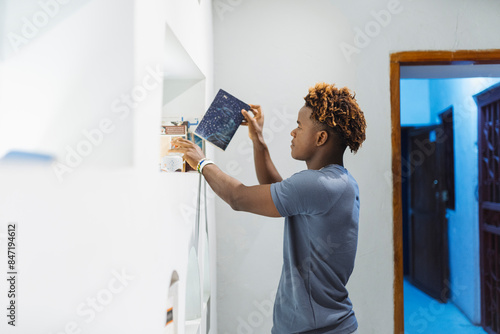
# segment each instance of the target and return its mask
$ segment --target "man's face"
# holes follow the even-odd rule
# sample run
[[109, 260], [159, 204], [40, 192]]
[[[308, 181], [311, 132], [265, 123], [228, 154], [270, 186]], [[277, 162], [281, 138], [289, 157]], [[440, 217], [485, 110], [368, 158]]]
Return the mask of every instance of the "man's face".
[[305, 161], [309, 160], [313, 155], [316, 150], [317, 146], [316, 147], [317, 134], [319, 130], [318, 127], [310, 117], [312, 112], [311, 108], [304, 106], [299, 110], [297, 122], [297, 127], [291, 133], [292, 138], [291, 153], [292, 158]]

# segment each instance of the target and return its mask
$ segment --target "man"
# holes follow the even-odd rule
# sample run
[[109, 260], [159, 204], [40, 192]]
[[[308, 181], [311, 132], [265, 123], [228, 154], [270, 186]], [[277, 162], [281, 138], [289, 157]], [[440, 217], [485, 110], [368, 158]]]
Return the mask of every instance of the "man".
[[294, 159], [306, 161], [307, 169], [283, 180], [272, 162], [267, 146], [264, 141], [262, 131], [264, 119], [260, 106], [251, 105], [252, 117], [246, 109], [242, 111], [249, 129], [249, 136], [253, 142], [255, 166], [260, 185], [248, 187], [221, 171], [213, 162], [206, 160], [199, 147], [184, 139], [175, 140], [173, 152], [182, 152], [186, 161], [201, 172], [215, 193], [234, 209], [271, 217], [285, 217], [284, 246], [284, 262], [274, 308], [272, 334], [306, 333], [326, 333], [345, 334], [356, 333], [358, 324], [345, 286], [353, 270], [357, 244], [359, 212], [359, 193], [356, 181], [343, 166], [343, 153], [348, 146], [355, 153], [365, 139], [366, 121], [352, 93], [346, 88], [338, 89], [333, 85], [320, 83], [309, 89], [303, 106], [298, 113], [297, 128], [292, 131], [291, 154]]

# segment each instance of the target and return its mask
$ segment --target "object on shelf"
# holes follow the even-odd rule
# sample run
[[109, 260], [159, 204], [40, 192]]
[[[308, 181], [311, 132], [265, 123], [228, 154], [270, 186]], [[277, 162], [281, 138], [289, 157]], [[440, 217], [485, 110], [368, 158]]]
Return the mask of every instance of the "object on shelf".
[[[188, 132], [187, 137], [187, 139], [193, 142], [200, 147], [203, 153], [206, 154], [205, 145], [205, 140], [204, 140], [200, 137], [194, 133], [190, 132]], [[187, 172], [192, 171], [196, 171], [195, 169], [191, 168], [191, 166], [190, 165], [186, 163], [185, 166], [185, 171]]]
[[172, 274], [168, 295], [167, 300], [167, 311], [165, 328], [164, 333], [167, 334], [178, 334], [178, 292], [179, 276], [175, 270]]
[[185, 164], [183, 160], [182, 155], [173, 153], [171, 153], [166, 156], [162, 157], [161, 162], [161, 170], [167, 172], [182, 172], [184, 169]]
[[163, 130], [164, 128], [164, 133], [165, 135], [174, 136], [186, 136], [187, 132], [187, 121], [186, 124], [182, 123], [178, 125], [173, 125], [175, 124], [169, 125], [162, 125]]
[[194, 133], [188, 133], [188, 140], [192, 141], [193, 142], [197, 145], [202, 149], [203, 153], [205, 153], [205, 140]]
[[175, 333], [174, 328], [173, 309], [173, 307], [172, 307], [168, 309], [167, 310], [167, 318], [165, 334], [173, 334]]
[[162, 132], [160, 136], [160, 171], [169, 172], [186, 172], [185, 166], [187, 165], [183, 162], [182, 154], [168, 152], [171, 148], [171, 142], [173, 138], [178, 137], [187, 138], [187, 122], [162, 122]]
[[[187, 119], [188, 125], [187, 123], [188, 127], [188, 130], [194, 130], [199, 123], [199, 122], [198, 118], [195, 118], [195, 122], [191, 122], [188, 120]], [[181, 120], [184, 122], [184, 118], [182, 116]]]
[[173, 119], [168, 121], [164, 119], [161, 126], [160, 143], [160, 171], [169, 172], [183, 172], [196, 171], [186, 163], [182, 161], [182, 154], [171, 153], [167, 152], [172, 148], [171, 143], [172, 139], [176, 137], [181, 137], [193, 142], [201, 148], [204, 154], [205, 152], [205, 141], [193, 132], [193, 131], [199, 123], [196, 117], [193, 122], [182, 119], [178, 120]]
[[[192, 122], [189, 120], [185, 121], [187, 122], [187, 132], [188, 130], [187, 137], [188, 139], [198, 145], [202, 150], [205, 153], [204, 139], [197, 135], [195, 132], [200, 122], [199, 122], [198, 118], [194, 118], [194, 121]], [[184, 118], [181, 119], [184, 121]]]

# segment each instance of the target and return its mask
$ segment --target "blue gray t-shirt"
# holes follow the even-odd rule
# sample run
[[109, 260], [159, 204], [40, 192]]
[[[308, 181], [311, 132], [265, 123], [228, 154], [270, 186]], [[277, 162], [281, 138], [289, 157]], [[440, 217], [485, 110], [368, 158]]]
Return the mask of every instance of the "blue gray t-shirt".
[[284, 262], [274, 308], [272, 334], [306, 333], [337, 334], [351, 333], [357, 329], [358, 324], [345, 286], [353, 270], [357, 246], [359, 211], [359, 189], [356, 181], [346, 169], [338, 165], [329, 165], [319, 170], [304, 170], [281, 182], [272, 184], [271, 191], [274, 204], [281, 215], [285, 217], [284, 244]]

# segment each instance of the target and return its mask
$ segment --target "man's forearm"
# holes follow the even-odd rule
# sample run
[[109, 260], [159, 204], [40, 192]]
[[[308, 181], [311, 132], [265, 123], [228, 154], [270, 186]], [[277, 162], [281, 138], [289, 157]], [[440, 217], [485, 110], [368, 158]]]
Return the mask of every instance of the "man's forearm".
[[203, 175], [208, 183], [212, 189], [218, 196], [232, 207], [234, 208], [236, 200], [235, 194], [237, 194], [238, 188], [244, 186], [241, 182], [234, 178], [224, 173], [219, 167], [214, 164], [209, 164], [203, 168]]
[[215, 164], [209, 164], [202, 169], [203, 175], [210, 186], [215, 193], [235, 210], [249, 212], [269, 217], [281, 217], [273, 201], [271, 193], [271, 185], [267, 184], [247, 187], [237, 180], [221, 171]]
[[280, 215], [274, 204], [270, 190], [270, 184], [247, 187], [236, 179], [226, 174], [216, 166], [212, 161], [202, 162], [206, 160], [201, 148], [190, 141], [182, 138], [177, 138], [172, 141], [174, 147], [169, 152], [183, 153], [185, 159], [191, 167], [195, 168], [196, 166], [203, 175], [210, 186], [215, 193], [235, 210], [241, 211], [245, 211], [271, 217], [279, 217]]
[[270, 184], [282, 181], [282, 178], [276, 168], [271, 158], [267, 145], [262, 141], [256, 140], [253, 142], [254, 152], [254, 161], [257, 177], [260, 184]]

